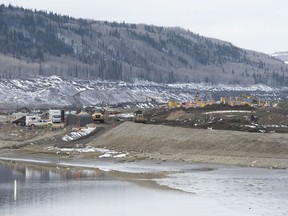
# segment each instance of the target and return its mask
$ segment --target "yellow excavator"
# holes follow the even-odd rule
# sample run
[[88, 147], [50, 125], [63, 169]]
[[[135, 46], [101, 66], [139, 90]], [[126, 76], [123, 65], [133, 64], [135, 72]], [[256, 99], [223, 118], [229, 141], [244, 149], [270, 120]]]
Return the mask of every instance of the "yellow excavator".
[[254, 107], [254, 105], [258, 103], [258, 101], [255, 96], [246, 94], [242, 94], [241, 97], [242, 101], [241, 99], [241, 105], [249, 105], [250, 107]]

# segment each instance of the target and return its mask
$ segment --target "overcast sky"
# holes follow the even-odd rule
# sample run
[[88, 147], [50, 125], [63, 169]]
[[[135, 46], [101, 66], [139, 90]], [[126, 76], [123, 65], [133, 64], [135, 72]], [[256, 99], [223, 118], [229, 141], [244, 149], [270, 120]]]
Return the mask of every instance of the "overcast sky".
[[72, 0], [1, 0], [0, 3], [9, 4], [26, 8], [50, 11], [64, 15], [68, 15], [78, 18], [84, 18], [131, 23], [140, 23], [151, 24], [159, 26], [179, 26], [204, 36], [217, 38], [230, 42], [239, 47], [258, 51], [271, 54], [277, 51], [288, 51], [288, 0], [178, 0], [176, 1], [170, 0]]

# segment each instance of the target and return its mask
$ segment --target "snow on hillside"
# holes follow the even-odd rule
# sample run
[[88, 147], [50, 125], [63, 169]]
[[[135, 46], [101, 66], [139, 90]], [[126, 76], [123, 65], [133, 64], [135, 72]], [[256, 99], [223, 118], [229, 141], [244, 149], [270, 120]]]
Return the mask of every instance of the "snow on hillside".
[[[207, 93], [212, 94], [212, 96], [224, 94], [226, 96], [233, 93], [240, 94], [243, 92], [249, 92], [259, 96], [279, 99], [282, 97], [280, 89], [276, 89], [263, 85], [244, 86], [236, 85], [214, 85], [203, 83], [166, 84], [159, 84], [151, 82], [138, 80], [132, 83], [124, 82], [120, 81], [114, 82], [95, 80], [65, 80], [57, 76], [41, 77], [30, 80], [0, 80], [1, 101], [0, 106], [13, 108], [26, 106], [33, 107], [53, 107], [74, 105], [77, 106], [81, 105], [87, 106], [92, 105], [107, 104], [111, 105], [128, 103], [133, 104], [137, 104], [140, 106], [153, 106], [153, 103], [165, 103], [170, 100], [183, 101], [190, 101], [194, 99], [196, 92], [200, 92], [200, 97], [205, 97]], [[218, 98], [213, 98], [217, 100]]]
[[285, 64], [288, 64], [288, 51], [283, 51], [285, 52], [277, 52], [272, 54], [272, 56], [281, 60], [284, 61]]

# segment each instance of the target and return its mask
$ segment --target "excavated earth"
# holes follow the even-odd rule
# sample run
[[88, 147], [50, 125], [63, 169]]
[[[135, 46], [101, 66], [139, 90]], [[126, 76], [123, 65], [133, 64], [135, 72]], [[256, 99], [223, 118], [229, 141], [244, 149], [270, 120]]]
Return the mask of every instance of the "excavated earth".
[[227, 164], [272, 168], [288, 168], [288, 153], [287, 112], [286, 108], [267, 109], [235, 108], [223, 106], [209, 107], [203, 109], [185, 109], [181, 108], [171, 109], [163, 108], [147, 110], [144, 113], [147, 119], [147, 124], [134, 123], [130, 121], [122, 122], [110, 122], [103, 124], [96, 124], [96, 130], [87, 136], [75, 141], [65, 142], [61, 138], [71, 130], [63, 128], [31, 129], [20, 127], [7, 123], [1, 123], [0, 132], [0, 157], [43, 157], [68, 159], [81, 158], [96, 160], [100, 153], [57, 153], [47, 150], [48, 146], [71, 148], [81, 148], [88, 146], [107, 149], [129, 153], [127, 158], [118, 159], [129, 161], [148, 159], [178, 161]]

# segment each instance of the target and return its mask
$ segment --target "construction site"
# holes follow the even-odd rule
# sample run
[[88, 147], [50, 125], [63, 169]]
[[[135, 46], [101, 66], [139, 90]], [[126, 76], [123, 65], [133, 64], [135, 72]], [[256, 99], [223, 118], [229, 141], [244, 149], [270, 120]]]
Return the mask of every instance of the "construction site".
[[[92, 148], [107, 148], [117, 152], [125, 152], [126, 160], [136, 160], [149, 159], [206, 162], [242, 165], [249, 166], [287, 168], [288, 152], [287, 140], [288, 136], [288, 103], [284, 101], [259, 101], [249, 96], [233, 98], [222, 98], [218, 101], [196, 99], [191, 102], [174, 102], [162, 103], [149, 108], [93, 108], [83, 108], [79, 110], [50, 110], [34, 112], [30, 110], [9, 114], [2, 114], [0, 120], [0, 156], [15, 156], [19, 155], [31, 157], [80, 158], [97, 158], [101, 155], [96, 152], [91, 152]], [[25, 119], [25, 122], [17, 121], [16, 116], [20, 119]]]
[[13, 124], [17, 126], [39, 128], [43, 127], [58, 128], [78, 128], [85, 127], [89, 124], [94, 124], [98, 127], [104, 124], [108, 125], [110, 124], [114, 125], [126, 121], [131, 121], [135, 123], [157, 124], [190, 128], [212, 129], [225, 130], [232, 130], [265, 133], [274, 133], [272, 132], [284, 133], [288, 132], [288, 107], [287, 102], [272, 101], [268, 100], [261, 100], [252, 95], [243, 94], [233, 97], [220, 97], [220, 100], [216, 101], [209, 95], [202, 99], [199, 92], [196, 93], [193, 101], [169, 101], [166, 103], [158, 103], [156, 99], [152, 97], [146, 98], [146, 104], [150, 104], [144, 108], [130, 106], [129, 108], [121, 106], [107, 107], [88, 107], [63, 109], [33, 110], [26, 108], [18, 109], [16, 112], [3, 114], [3, 116], [6, 120], [5, 124]]

